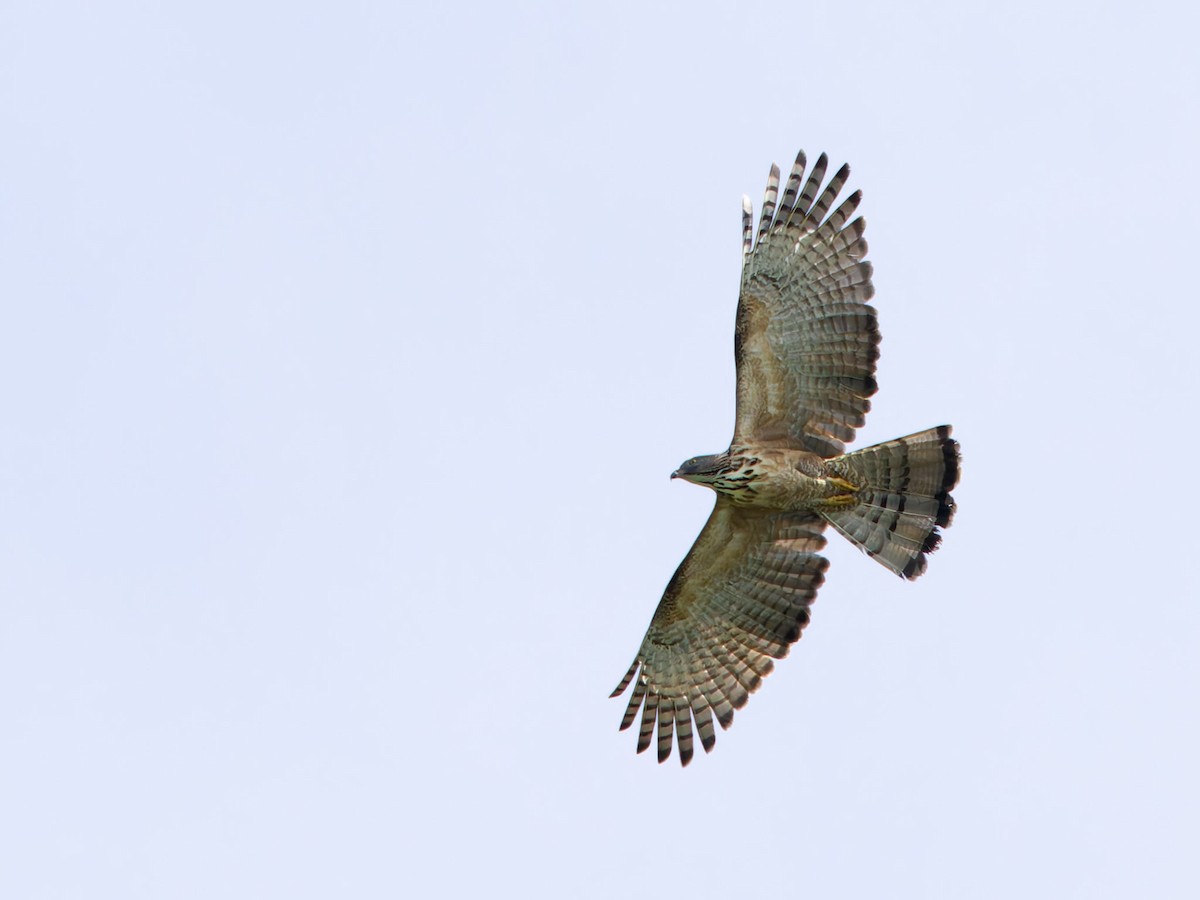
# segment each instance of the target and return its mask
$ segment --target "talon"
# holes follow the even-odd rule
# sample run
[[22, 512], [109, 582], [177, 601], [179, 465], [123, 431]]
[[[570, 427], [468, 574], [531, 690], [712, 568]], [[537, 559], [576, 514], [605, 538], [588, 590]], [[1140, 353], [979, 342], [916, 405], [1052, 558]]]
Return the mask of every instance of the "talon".
[[825, 497], [821, 502], [823, 506], [834, 508], [840, 508], [852, 506], [858, 502], [856, 495], [862, 488], [839, 476], [830, 476], [825, 479], [827, 484], [833, 491], [830, 495]]
[[860, 488], [852, 483], [840, 477], [835, 476], [828, 480], [831, 484], [851, 495], [858, 493]]

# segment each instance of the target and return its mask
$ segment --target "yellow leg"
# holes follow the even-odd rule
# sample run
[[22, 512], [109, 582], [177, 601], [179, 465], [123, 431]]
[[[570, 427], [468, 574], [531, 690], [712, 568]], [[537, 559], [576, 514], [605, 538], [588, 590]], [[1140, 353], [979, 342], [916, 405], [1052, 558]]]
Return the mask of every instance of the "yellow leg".
[[856, 494], [861, 488], [840, 477], [835, 476], [828, 479], [828, 482], [837, 488], [851, 495]]
[[833, 476], [826, 479], [828, 484], [840, 492], [824, 498], [820, 501], [820, 505], [827, 508], [840, 508], [854, 505], [857, 501], [856, 495], [861, 488], [840, 477]]
[[819, 502], [822, 507], [832, 507], [837, 508], [851, 506], [857, 502], [856, 496], [852, 494], [839, 494], [824, 499]]

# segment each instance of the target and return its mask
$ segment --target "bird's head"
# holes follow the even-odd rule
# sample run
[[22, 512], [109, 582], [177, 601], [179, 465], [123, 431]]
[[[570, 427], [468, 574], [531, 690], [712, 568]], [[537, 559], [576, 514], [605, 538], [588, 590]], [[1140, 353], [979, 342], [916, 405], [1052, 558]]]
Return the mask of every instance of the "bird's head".
[[698, 484], [702, 484], [712, 487], [721, 476], [731, 471], [733, 467], [728, 452], [718, 454], [699, 456], [691, 458], [679, 466], [671, 475], [671, 479], [680, 478]]

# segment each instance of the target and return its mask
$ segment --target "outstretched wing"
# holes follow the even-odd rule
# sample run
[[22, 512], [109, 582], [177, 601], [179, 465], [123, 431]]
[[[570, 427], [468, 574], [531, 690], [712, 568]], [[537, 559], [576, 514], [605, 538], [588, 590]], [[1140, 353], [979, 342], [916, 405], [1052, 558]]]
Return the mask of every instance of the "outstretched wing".
[[862, 195], [857, 191], [829, 213], [850, 172], [844, 165], [821, 191], [828, 159], [822, 154], [805, 181], [806, 159], [801, 151], [779, 199], [779, 168], [772, 166], [757, 235], [753, 241], [750, 200], [743, 203], [744, 262], [735, 336], [735, 355], [738, 373], [735, 443], [780, 444], [806, 449], [827, 458], [840, 455], [864, 420], [877, 386], [874, 376], [880, 338], [874, 309], [867, 303], [873, 295], [862, 217], [852, 219]]
[[657, 718], [657, 749], [659, 763], [670, 755], [673, 730], [678, 739], [681, 763], [686, 766], [693, 756], [693, 718], [706, 753], [715, 744], [714, 716], [724, 729], [773, 667], [773, 660], [785, 657], [809, 620], [809, 609], [829, 563], [818, 554], [825, 544], [823, 521], [817, 515], [739, 507], [720, 495], [710, 518], [667, 587], [633, 665], [611, 696], [618, 696], [637, 678], [621, 727], [627, 730], [642, 709], [637, 752], [648, 748]]

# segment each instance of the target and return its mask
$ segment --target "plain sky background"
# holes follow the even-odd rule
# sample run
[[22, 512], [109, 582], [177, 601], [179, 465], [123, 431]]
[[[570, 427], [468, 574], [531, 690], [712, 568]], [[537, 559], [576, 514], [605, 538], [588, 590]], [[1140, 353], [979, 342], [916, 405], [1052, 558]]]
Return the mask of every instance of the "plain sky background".
[[[0, 896], [15, 898], [599, 897], [1186, 898], [1200, 896], [1200, 591], [1190, 470], [1197, 439], [1196, 209], [1200, 208], [1200, 17], [1191, 3], [338, 4], [334, 3], [2, 3], [0, 8], [0, 864]], [[733, 419], [732, 329], [740, 264], [740, 195], [759, 201], [770, 162], [789, 163], [799, 147], [853, 164], [850, 188], [863, 188], [883, 340], [877, 400], [859, 445], [950, 421], [964, 448], [958, 517], [923, 580], [905, 584], [831, 534], [831, 569], [805, 636], [716, 744], [686, 770], [636, 754], [609, 692], [630, 664], [663, 587], [705, 520], [712, 494], [667, 478], [685, 457], [726, 447]]]

